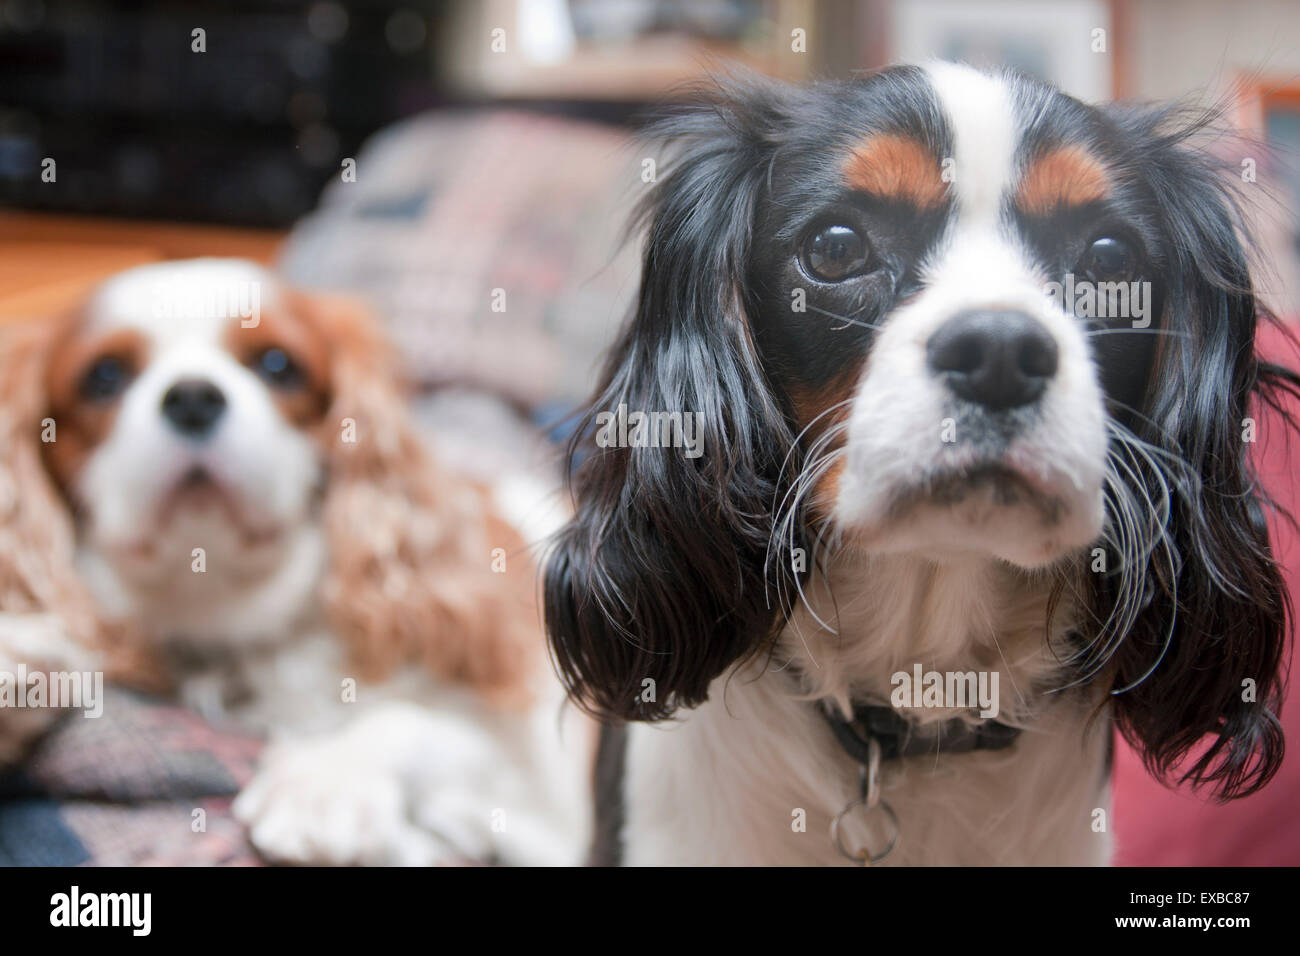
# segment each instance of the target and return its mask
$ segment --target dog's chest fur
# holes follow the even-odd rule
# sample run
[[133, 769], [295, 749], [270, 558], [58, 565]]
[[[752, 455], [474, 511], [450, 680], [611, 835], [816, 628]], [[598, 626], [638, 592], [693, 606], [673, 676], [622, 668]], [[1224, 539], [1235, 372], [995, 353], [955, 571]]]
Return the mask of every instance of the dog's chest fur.
[[[626, 863], [844, 864], [828, 837], [831, 819], [857, 796], [858, 767], [836, 742], [815, 701], [887, 702], [896, 671], [999, 671], [1000, 721], [1023, 729], [1015, 744], [1007, 750], [914, 757], [886, 763], [882, 769], [883, 797], [899, 816], [901, 837], [887, 864], [1102, 864], [1109, 858], [1107, 760], [1110, 728], [1104, 712], [1092, 721], [1098, 696], [1087, 688], [1047, 693], [1070, 682], [1060, 662], [1070, 607], [1064, 599], [1053, 615], [1053, 640], [1045, 639], [1051, 582], [984, 561], [938, 565], [916, 558], [854, 560], [847, 556], [805, 591], [811, 609], [802, 606], [781, 635], [776, 653], [717, 680], [707, 703], [667, 725], [630, 727], [624, 795], [627, 818], [623, 850]], [[883, 829], [864, 830], [861, 815], [848, 816], [845, 843], [881, 845]], [[920, 723], [957, 716], [954, 709], [922, 708], [905, 712]], [[839, 631], [830, 634], [812, 612]]]

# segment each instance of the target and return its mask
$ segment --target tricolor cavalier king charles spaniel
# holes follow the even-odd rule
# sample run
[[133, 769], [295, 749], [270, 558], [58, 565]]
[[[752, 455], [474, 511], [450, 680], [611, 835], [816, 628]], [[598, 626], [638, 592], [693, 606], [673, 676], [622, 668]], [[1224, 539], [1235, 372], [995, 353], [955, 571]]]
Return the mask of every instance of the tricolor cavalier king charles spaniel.
[[[504, 517], [510, 506], [497, 492], [436, 463], [405, 406], [396, 365], [375, 323], [352, 302], [293, 289], [251, 262], [211, 259], [146, 265], [112, 277], [63, 320], [12, 330], [3, 339], [3, 399], [0, 403], [0, 667], [112, 666], [129, 673], [146, 651], [181, 698], [207, 714], [271, 733], [272, 745], [234, 807], [261, 853], [276, 861], [407, 865], [472, 859], [534, 864], [577, 863], [584, 840], [590, 754], [580, 722], [560, 729], [563, 693], [549, 665], [536, 600], [536, 571], [524, 539]], [[0, 712], [0, 740], [14, 757], [31, 717]]]
[[[660, 128], [677, 157], [648, 200], [640, 298], [593, 402], [574, 482], [577, 511], [547, 562], [546, 619], [553, 650], [573, 697], [610, 722], [601, 743], [597, 859], [635, 864], [1093, 864], [1110, 858], [1108, 778], [1113, 725], [1142, 751], [1149, 767], [1233, 796], [1253, 792], [1278, 768], [1283, 746], [1277, 715], [1287, 602], [1266, 529], [1269, 506], [1249, 463], [1251, 421], [1297, 385], [1294, 375], [1255, 356], [1255, 330], [1268, 317], [1255, 299], [1236, 207], [1215, 162], [1193, 144], [1196, 131], [1167, 109], [1087, 105], [1033, 80], [936, 63], [800, 89], [747, 80], [678, 108]], [[689, 457], [671, 441], [596, 442], [596, 417], [624, 406], [671, 432], [673, 412], [698, 416], [702, 454]], [[992, 708], [973, 701], [975, 685], [1000, 691]]]

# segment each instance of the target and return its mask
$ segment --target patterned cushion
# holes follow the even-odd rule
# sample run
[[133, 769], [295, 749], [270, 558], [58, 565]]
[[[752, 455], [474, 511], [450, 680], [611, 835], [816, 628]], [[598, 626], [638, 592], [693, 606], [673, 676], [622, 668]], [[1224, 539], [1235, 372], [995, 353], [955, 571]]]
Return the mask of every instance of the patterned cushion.
[[382, 311], [416, 381], [429, 386], [452, 384], [485, 389], [531, 407], [553, 399], [581, 400], [590, 390], [599, 361], [635, 295], [638, 270], [636, 242], [623, 242], [629, 211], [646, 187], [629, 137], [614, 129], [551, 117], [489, 111], [423, 115], [375, 135], [357, 158], [355, 182], [336, 182], [325, 192], [319, 209], [297, 225], [282, 251], [281, 268], [302, 285], [343, 290], [364, 296]]

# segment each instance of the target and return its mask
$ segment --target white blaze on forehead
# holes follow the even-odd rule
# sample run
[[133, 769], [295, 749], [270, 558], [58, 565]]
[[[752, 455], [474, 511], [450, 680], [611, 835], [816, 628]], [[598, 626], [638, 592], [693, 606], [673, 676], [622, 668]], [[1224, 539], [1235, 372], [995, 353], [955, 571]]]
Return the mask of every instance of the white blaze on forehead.
[[952, 186], [957, 202], [959, 219], [968, 224], [996, 225], [1004, 195], [1009, 191], [1015, 168], [1015, 155], [1020, 133], [1009, 85], [1002, 78], [987, 75], [968, 66], [945, 63], [931, 63], [925, 68], [952, 135]]
[[[849, 416], [845, 456], [835, 506], [835, 522], [859, 533], [858, 546], [875, 553], [920, 553], [936, 559], [967, 551], [1037, 569], [1096, 539], [1103, 525], [1107, 432], [1102, 394], [1081, 327], [1044, 294], [1042, 268], [1002, 212], [1015, 183], [1017, 146], [1023, 133], [1010, 83], [966, 67], [936, 64], [927, 67], [934, 96], [951, 134], [950, 190], [954, 205], [947, 227], [920, 264], [922, 290], [888, 314], [874, 338]], [[1001, 447], [966, 439], [962, 416], [946, 383], [929, 367], [928, 344], [935, 333], [960, 313], [971, 310], [1017, 311], [1031, 318], [1051, 335], [1059, 351], [1058, 368], [1036, 405], [1036, 415]], [[957, 474], [997, 458], [1013, 463], [1059, 510], [1049, 521], [1033, 504], [1003, 502], [994, 492], [975, 488], [962, 502], [930, 501], [929, 506], [898, 516], [897, 503], [929, 495], [928, 474]]]
[[96, 329], [135, 328], [147, 334], [155, 344], [166, 345], [200, 338], [216, 342], [232, 319], [256, 320], [261, 309], [274, 302], [277, 295], [273, 274], [257, 264], [237, 259], [204, 258], [143, 266], [125, 271], [102, 284], [89, 305], [90, 324]]

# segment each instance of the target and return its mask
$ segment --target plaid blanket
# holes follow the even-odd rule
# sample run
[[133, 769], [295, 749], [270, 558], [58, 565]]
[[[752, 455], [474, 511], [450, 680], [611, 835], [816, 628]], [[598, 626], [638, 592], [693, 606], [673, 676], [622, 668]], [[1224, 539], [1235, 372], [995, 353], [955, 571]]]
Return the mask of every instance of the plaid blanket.
[[93, 720], [69, 713], [41, 742], [20, 768], [0, 773], [0, 865], [215, 865], [256, 864], [258, 859], [229, 810], [234, 797], [250, 777], [262, 742], [233, 728], [211, 726], [192, 711], [130, 691], [108, 687], [102, 716]]

